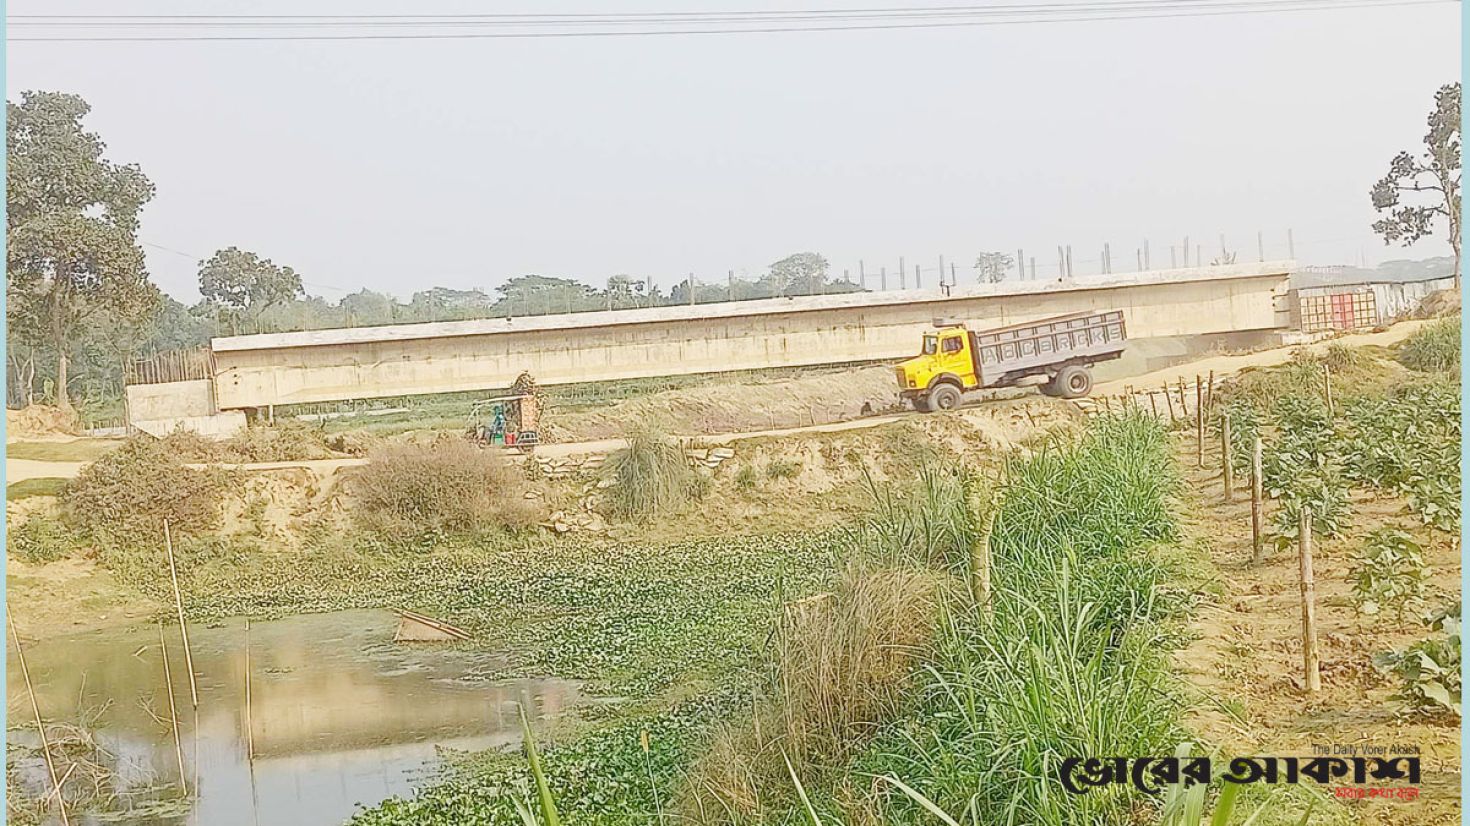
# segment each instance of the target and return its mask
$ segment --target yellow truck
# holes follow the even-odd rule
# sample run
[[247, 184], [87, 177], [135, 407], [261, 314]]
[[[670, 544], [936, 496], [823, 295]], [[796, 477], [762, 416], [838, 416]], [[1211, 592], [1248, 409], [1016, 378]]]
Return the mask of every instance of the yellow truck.
[[923, 335], [921, 354], [898, 364], [895, 368], [901, 394], [919, 411], [949, 410], [959, 406], [966, 391], [1012, 385], [1029, 376], [1046, 376], [1040, 388], [1044, 394], [1066, 398], [1086, 397], [1092, 387], [1092, 364], [1121, 357], [1126, 345], [1126, 333], [1122, 311], [1098, 312], [1086, 311], [978, 332], [969, 330], [963, 322], [935, 319], [934, 328]]

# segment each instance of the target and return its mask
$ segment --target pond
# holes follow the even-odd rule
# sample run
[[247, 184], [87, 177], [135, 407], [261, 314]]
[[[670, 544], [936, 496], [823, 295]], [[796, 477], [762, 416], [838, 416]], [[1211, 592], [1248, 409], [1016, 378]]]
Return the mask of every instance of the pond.
[[[406, 794], [431, 775], [442, 758], [438, 749], [474, 750], [520, 743], [518, 704], [537, 722], [560, 714], [578, 700], [576, 685], [562, 680], [498, 680], [506, 663], [497, 656], [440, 643], [394, 643], [397, 618], [388, 611], [341, 611], [249, 623], [239, 619], [188, 627], [199, 703], [194, 710], [182, 642], [176, 622], [164, 631], [177, 713], [171, 718], [158, 625], [146, 624], [27, 643], [25, 653], [41, 711], [57, 738], [70, 737], [78, 749], [90, 739], [99, 749], [66, 783], [69, 797], [99, 776], [119, 795], [108, 812], [72, 812], [71, 822], [228, 826], [338, 823], [387, 797]], [[10, 649], [7, 676], [11, 745], [35, 747], [38, 738], [21, 670]], [[46, 794], [51, 784], [37, 749], [30, 759], [20, 760], [15, 777], [33, 794]], [[179, 723], [177, 744], [170, 719]]]

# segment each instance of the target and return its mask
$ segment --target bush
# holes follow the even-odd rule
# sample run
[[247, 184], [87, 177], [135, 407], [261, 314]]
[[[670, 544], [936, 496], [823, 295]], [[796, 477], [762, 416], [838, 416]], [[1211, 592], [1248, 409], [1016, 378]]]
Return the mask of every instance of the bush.
[[176, 536], [211, 531], [219, 522], [225, 478], [219, 472], [191, 468], [164, 442], [145, 436], [135, 437], [84, 468], [62, 491], [61, 499], [67, 522], [101, 540], [125, 544], [160, 543], [165, 519]]
[[1398, 356], [1399, 362], [1411, 369], [1425, 372], [1458, 371], [1460, 367], [1461, 318], [1457, 315], [1432, 322], [1417, 331], [1404, 342]]
[[443, 437], [428, 445], [388, 445], [369, 453], [369, 461], [351, 478], [351, 491], [356, 498], [354, 514], [362, 526], [381, 535], [409, 539], [493, 529], [524, 529], [538, 522], [540, 507], [523, 497], [524, 480], [498, 451], [481, 449], [459, 438]]
[[922, 659], [933, 636], [941, 580], [929, 572], [911, 568], [867, 569], [853, 565], [842, 574], [833, 592], [786, 605], [771, 644], [771, 669], [765, 694], [758, 696], [753, 718], [718, 729], [706, 753], [690, 770], [682, 808], [689, 823], [738, 823], [770, 813], [772, 808], [791, 804], [796, 797], [786, 759], [797, 773], [811, 776], [842, 765], [894, 717], [905, 702], [914, 667]]
[[1439, 635], [1415, 643], [1402, 652], [1387, 652], [1374, 657], [1374, 664], [1381, 670], [1397, 677], [1401, 682], [1400, 691], [1394, 695], [1414, 709], [1431, 715], [1448, 713], [1457, 718], [1461, 715], [1461, 647], [1460, 634], [1461, 604], [1457, 601], [1445, 609], [1426, 618], [1426, 624]]
[[1382, 610], [1392, 610], [1401, 622], [1406, 608], [1413, 602], [1423, 598], [1429, 571], [1424, 562], [1422, 547], [1408, 534], [1393, 528], [1381, 528], [1372, 532], [1354, 556], [1350, 577], [1353, 585], [1354, 601], [1360, 614], [1375, 614]]
[[616, 452], [608, 459], [605, 471], [612, 484], [608, 491], [609, 503], [614, 514], [626, 518], [646, 518], [662, 513], [675, 511], [703, 496], [708, 490], [710, 480], [690, 465], [679, 445], [664, 435], [647, 428], [638, 428], [625, 435], [627, 446]]
[[76, 537], [59, 520], [36, 514], [10, 527], [7, 533], [7, 553], [26, 562], [35, 564], [50, 562], [63, 558], [76, 547]]

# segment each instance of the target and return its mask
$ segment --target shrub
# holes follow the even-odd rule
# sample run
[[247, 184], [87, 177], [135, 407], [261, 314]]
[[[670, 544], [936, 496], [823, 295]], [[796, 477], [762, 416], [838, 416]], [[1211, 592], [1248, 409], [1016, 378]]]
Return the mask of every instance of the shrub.
[[760, 475], [752, 465], [744, 465], [736, 474], [734, 478], [734, 483], [737, 489], [744, 491], [748, 491], [753, 490], [756, 486]]
[[788, 460], [772, 460], [765, 466], [765, 474], [768, 479], [790, 479], [796, 477], [801, 471], [802, 467], [801, 463]]
[[1380, 528], [1369, 535], [1359, 550], [1355, 553], [1350, 577], [1353, 585], [1354, 601], [1360, 613], [1375, 614], [1384, 609], [1393, 610], [1401, 622], [1405, 608], [1413, 602], [1423, 598], [1429, 571], [1424, 562], [1422, 547], [1408, 533], [1392, 528]]
[[523, 497], [524, 480], [498, 451], [482, 449], [455, 437], [443, 437], [427, 445], [398, 444], [381, 447], [369, 454], [369, 461], [351, 479], [351, 492], [355, 496], [354, 515], [367, 530], [383, 535], [408, 540], [495, 528], [522, 529], [535, 524], [539, 517], [539, 506]]
[[1461, 682], [1460, 602], [1456, 602], [1444, 609], [1426, 618], [1426, 624], [1439, 635], [1414, 643], [1402, 652], [1387, 652], [1374, 657], [1374, 664], [1382, 670], [1397, 677], [1401, 682], [1401, 687], [1395, 698], [1404, 701], [1413, 709], [1430, 714], [1449, 713], [1458, 718], [1461, 714], [1462, 687]]
[[607, 492], [611, 509], [615, 515], [627, 518], [647, 518], [662, 513], [675, 511], [703, 496], [708, 490], [710, 480], [690, 465], [678, 443], [649, 428], [636, 428], [625, 435], [627, 446], [611, 455], [605, 466], [605, 473], [612, 483]]
[[1411, 369], [1424, 372], [1459, 371], [1460, 365], [1461, 317], [1456, 315], [1431, 322], [1414, 333], [1403, 343], [1398, 356], [1399, 362]]
[[281, 419], [272, 424], [255, 423], [231, 436], [224, 444], [225, 449], [234, 461], [245, 462], [267, 462], [307, 459], [330, 458], [335, 454], [328, 444], [329, 439], [322, 428], [296, 419]]
[[32, 564], [51, 562], [63, 558], [76, 547], [76, 538], [61, 521], [39, 514], [35, 514], [9, 527], [7, 534], [7, 552], [15, 557]]
[[160, 542], [165, 519], [174, 533], [179, 535], [205, 532], [217, 526], [225, 478], [220, 473], [189, 467], [166, 443], [144, 435], [130, 439], [120, 448], [106, 454], [88, 466], [65, 486], [61, 498], [67, 522], [101, 540], [109, 540], [127, 544]]
[[796, 794], [783, 755], [798, 773], [812, 775], [843, 766], [904, 704], [913, 668], [923, 658], [933, 634], [941, 581], [935, 575], [915, 568], [867, 569], [850, 565], [831, 592], [786, 605], [771, 645], [769, 682], [750, 719], [717, 730], [705, 755], [690, 769], [683, 807], [690, 823], [739, 823], [792, 802]]

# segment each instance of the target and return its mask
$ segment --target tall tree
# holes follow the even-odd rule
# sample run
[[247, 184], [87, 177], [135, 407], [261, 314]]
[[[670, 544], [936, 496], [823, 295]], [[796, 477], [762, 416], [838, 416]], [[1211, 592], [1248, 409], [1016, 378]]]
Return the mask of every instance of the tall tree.
[[7, 297], [11, 307], [6, 316], [19, 339], [49, 343], [56, 363], [55, 402], [64, 409], [72, 409], [68, 387], [68, 361], [82, 324], [92, 315], [105, 310], [120, 319], [143, 321], [157, 311], [161, 296], [148, 279], [136, 234], [141, 209], [155, 191], [137, 165], [113, 163], [103, 157], [105, 145], [97, 134], [85, 130], [81, 124], [91, 107], [79, 96], [60, 92], [23, 92], [20, 103], [7, 102]]
[[301, 278], [291, 267], [278, 265], [251, 252], [230, 247], [218, 251], [209, 259], [201, 263], [199, 272], [200, 292], [206, 301], [219, 312], [233, 333], [240, 333], [241, 321], [248, 320], [255, 332], [259, 332], [260, 316], [272, 306], [288, 302], [303, 293]]
[[978, 280], [982, 283], [998, 283], [1004, 280], [1008, 274], [1009, 268], [1014, 264], [1014, 258], [1003, 252], [986, 252], [979, 255], [974, 266]]
[[[1428, 131], [1423, 140], [1427, 149], [1420, 158], [1407, 151], [1401, 152], [1391, 161], [1388, 173], [1374, 185], [1370, 193], [1375, 211], [1389, 214], [1373, 224], [1373, 229], [1384, 238], [1386, 244], [1398, 242], [1406, 246], [1432, 234], [1434, 225], [1440, 218], [1447, 219], [1449, 239], [1454, 254], [1456, 275], [1460, 273], [1461, 253], [1461, 196], [1460, 192], [1461, 150], [1461, 84], [1457, 82], [1440, 87], [1435, 96], [1435, 106], [1428, 117]], [[1401, 199], [1410, 192], [1416, 203], [1404, 203]]]
[[823, 291], [827, 278], [829, 263], [823, 256], [813, 252], [801, 252], [786, 257], [771, 265], [771, 279], [775, 284], [776, 295], [799, 294], [815, 294]]

